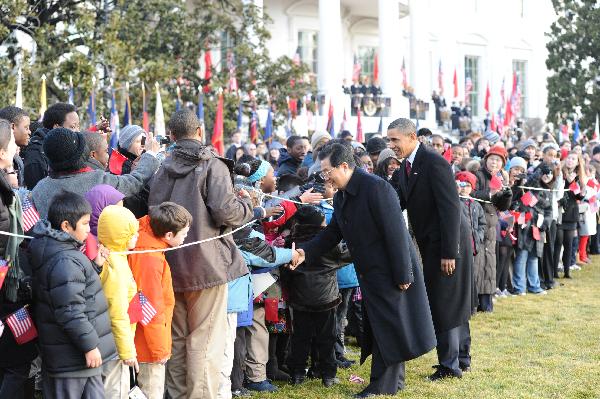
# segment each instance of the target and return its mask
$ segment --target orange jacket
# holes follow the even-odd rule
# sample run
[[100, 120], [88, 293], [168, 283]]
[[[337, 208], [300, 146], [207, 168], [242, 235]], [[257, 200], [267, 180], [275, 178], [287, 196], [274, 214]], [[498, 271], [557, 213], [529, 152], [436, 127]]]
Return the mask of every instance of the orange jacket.
[[[170, 268], [163, 252], [142, 254], [133, 254], [128, 257], [130, 267], [138, 288], [145, 295], [158, 313], [147, 326], [138, 323], [135, 335], [135, 344], [138, 361], [154, 363], [169, 357], [171, 353], [171, 325], [175, 301]], [[153, 234], [149, 222], [149, 215], [139, 219], [139, 236], [135, 250], [164, 249], [169, 245]]]

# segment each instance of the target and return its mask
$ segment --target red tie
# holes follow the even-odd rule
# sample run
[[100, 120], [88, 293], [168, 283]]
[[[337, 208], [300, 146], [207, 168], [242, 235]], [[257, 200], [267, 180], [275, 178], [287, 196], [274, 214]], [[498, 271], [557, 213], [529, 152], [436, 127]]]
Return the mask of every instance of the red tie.
[[405, 164], [407, 176], [410, 177], [411, 169], [411, 162], [407, 159]]

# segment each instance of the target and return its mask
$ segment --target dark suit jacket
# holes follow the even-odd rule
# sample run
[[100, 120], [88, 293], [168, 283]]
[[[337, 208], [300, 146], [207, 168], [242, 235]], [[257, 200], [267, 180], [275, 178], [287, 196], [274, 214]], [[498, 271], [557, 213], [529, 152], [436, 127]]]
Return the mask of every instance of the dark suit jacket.
[[[461, 230], [461, 208], [454, 177], [448, 162], [438, 154], [421, 145], [416, 154], [409, 179], [406, 174], [406, 159], [392, 177], [392, 185], [397, 189], [402, 208], [407, 210], [410, 222], [423, 259], [425, 282], [436, 332], [441, 333], [468, 321], [470, 315], [472, 268], [472, 260], [464, 263], [460, 257], [472, 255], [470, 239], [470, 227]], [[452, 276], [445, 276], [441, 270], [441, 259], [456, 259], [456, 270]]]
[[[388, 365], [415, 358], [429, 351], [436, 345], [436, 341], [421, 268], [413, 245], [408, 233], [396, 194], [391, 186], [383, 180], [356, 168], [345, 190], [337, 192], [334, 198], [334, 211], [330, 224], [314, 239], [298, 246], [305, 249], [308, 262], [315, 261], [344, 238], [353, 258], [363, 296], [363, 302], [366, 313], [365, 331], [362, 343], [362, 362], [371, 353], [373, 345], [378, 345], [384, 361]], [[399, 289], [397, 285], [412, 283], [406, 292]]]

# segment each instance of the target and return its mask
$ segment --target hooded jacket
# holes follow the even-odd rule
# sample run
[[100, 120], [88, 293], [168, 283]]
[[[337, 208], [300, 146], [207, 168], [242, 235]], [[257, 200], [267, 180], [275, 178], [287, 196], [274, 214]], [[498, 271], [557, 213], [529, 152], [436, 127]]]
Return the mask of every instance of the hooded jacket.
[[[193, 215], [193, 222], [185, 242], [187, 243], [219, 236], [252, 220], [255, 215], [249, 200], [239, 198], [234, 194], [230, 168], [231, 161], [219, 158], [210, 149], [193, 139], [180, 139], [176, 143], [171, 156], [167, 158], [151, 182], [149, 206], [157, 205], [167, 201], [172, 201], [186, 208]], [[201, 290], [228, 283], [247, 273], [248, 269], [231, 236], [231, 235], [199, 245], [190, 246], [169, 252], [166, 257], [172, 270], [174, 292], [185, 292]]]
[[120, 359], [124, 360], [136, 358], [136, 351], [134, 341], [136, 325], [130, 323], [128, 312], [129, 305], [137, 290], [137, 286], [133, 277], [126, 255], [114, 253], [127, 250], [127, 244], [138, 231], [138, 223], [133, 214], [126, 208], [114, 205], [110, 205], [103, 210], [98, 221], [98, 241], [112, 252], [104, 265], [100, 274], [100, 278], [108, 303], [112, 330]]
[[[46, 370], [51, 373], [71, 372], [87, 369], [84, 353], [98, 347], [104, 362], [114, 358], [116, 351], [109, 318], [107, 301], [96, 270], [91, 262], [79, 250], [82, 244], [65, 232], [52, 229], [48, 221], [42, 220], [35, 225], [33, 231], [35, 238], [30, 244], [30, 261], [33, 272], [33, 287], [35, 302], [33, 315], [38, 334], [38, 341]], [[99, 375], [101, 367], [93, 370]]]
[[[171, 352], [171, 324], [175, 302], [170, 269], [163, 251], [143, 254], [131, 254], [128, 258], [130, 267], [138, 289], [144, 294], [155, 309], [157, 313], [146, 327], [140, 324], [136, 327], [135, 344], [139, 362], [158, 362], [170, 356]], [[135, 250], [143, 250], [166, 249], [169, 245], [154, 235], [150, 225], [149, 215], [139, 219], [139, 236]]]
[[280, 151], [280, 157], [278, 163], [277, 176], [281, 176], [289, 174], [296, 174], [298, 169], [302, 164], [303, 161], [292, 157], [287, 150], [282, 148]]
[[24, 165], [24, 179], [26, 187], [30, 190], [33, 190], [37, 183], [48, 175], [48, 160], [43, 150], [43, 143], [46, 136], [50, 130], [42, 127], [39, 127], [32, 135], [28, 145], [25, 148], [20, 155], [23, 159]]
[[85, 194], [85, 199], [91, 204], [92, 212], [90, 219], [90, 233], [97, 237], [98, 221], [100, 215], [105, 208], [110, 205], [115, 205], [120, 201], [124, 199], [124, 195], [113, 187], [105, 184], [94, 186], [89, 192]]

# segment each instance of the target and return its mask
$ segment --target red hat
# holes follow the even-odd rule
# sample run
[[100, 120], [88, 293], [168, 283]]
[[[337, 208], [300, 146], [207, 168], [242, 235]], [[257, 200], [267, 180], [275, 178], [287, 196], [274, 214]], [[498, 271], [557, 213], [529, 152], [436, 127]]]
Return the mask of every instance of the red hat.
[[469, 183], [474, 191], [476, 188], [477, 184], [477, 180], [476, 176], [472, 173], [467, 171], [456, 172], [455, 178], [457, 181]]
[[568, 149], [564, 148], [562, 148], [560, 154], [561, 154], [561, 158], [559, 159], [563, 160], [567, 157], [570, 151]]
[[492, 155], [496, 155], [502, 158], [503, 162], [503, 165], [506, 165], [508, 155], [506, 149], [500, 146], [496, 145], [492, 147], [491, 147], [487, 153], [484, 157], [484, 161], [488, 156]]

